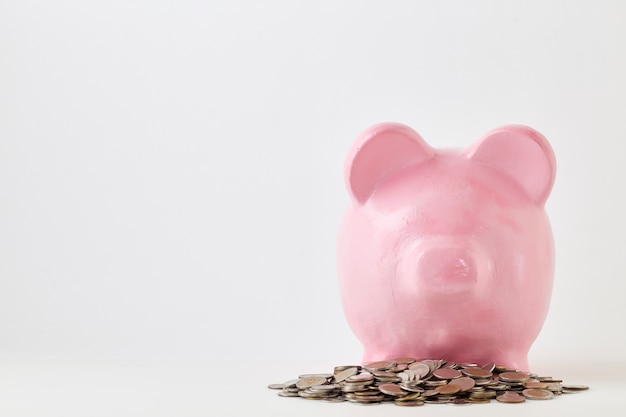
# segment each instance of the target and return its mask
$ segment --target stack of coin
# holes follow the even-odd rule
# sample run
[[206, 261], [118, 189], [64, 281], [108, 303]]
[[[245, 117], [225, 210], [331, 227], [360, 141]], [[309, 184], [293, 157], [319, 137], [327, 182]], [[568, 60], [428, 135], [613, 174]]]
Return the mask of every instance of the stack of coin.
[[504, 403], [520, 403], [526, 400], [547, 400], [564, 393], [573, 393], [589, 389], [583, 385], [563, 385], [562, 380], [519, 371], [492, 364], [484, 364], [456, 363], [443, 360], [435, 360], [429, 359], [417, 361], [411, 358], [400, 358], [394, 360], [369, 363], [362, 366], [357, 365], [337, 366], [332, 373], [304, 374], [293, 380], [280, 384], [270, 384], [268, 388], [279, 390], [278, 395], [285, 397], [296, 397], [334, 402], [348, 401], [359, 404], [376, 404], [384, 402], [392, 402], [399, 406], [420, 406], [426, 403], [435, 404], [477, 404], [488, 403], [494, 400]]

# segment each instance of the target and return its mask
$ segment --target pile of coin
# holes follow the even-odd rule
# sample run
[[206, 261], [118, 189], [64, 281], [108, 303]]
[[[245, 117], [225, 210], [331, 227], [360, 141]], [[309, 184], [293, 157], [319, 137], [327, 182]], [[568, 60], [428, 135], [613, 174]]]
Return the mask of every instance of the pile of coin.
[[504, 403], [520, 403], [528, 400], [547, 400], [561, 394], [571, 393], [587, 390], [588, 386], [563, 384], [563, 380], [515, 370], [493, 364], [456, 363], [443, 360], [434, 360], [430, 359], [418, 361], [412, 358], [401, 358], [393, 360], [369, 363], [365, 365], [336, 366], [333, 373], [305, 374], [281, 384], [270, 384], [267, 388], [279, 390], [278, 395], [285, 397], [297, 397], [334, 402], [348, 401], [359, 404], [376, 404], [390, 401], [399, 406], [420, 406], [427, 403], [438, 404], [479, 404], [488, 403], [494, 400]]

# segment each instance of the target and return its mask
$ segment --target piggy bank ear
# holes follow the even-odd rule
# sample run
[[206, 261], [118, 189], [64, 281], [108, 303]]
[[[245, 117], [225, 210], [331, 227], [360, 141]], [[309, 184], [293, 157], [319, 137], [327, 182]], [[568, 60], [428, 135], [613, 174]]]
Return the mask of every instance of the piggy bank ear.
[[434, 150], [427, 145], [418, 133], [407, 126], [395, 123], [382, 123], [373, 126], [362, 133], [355, 142], [348, 155], [345, 166], [345, 177], [347, 189], [353, 198], [361, 204], [365, 203], [373, 190], [382, 179], [402, 169], [419, 163], [434, 156]]
[[550, 194], [555, 179], [556, 167], [555, 156], [549, 144], [543, 135], [531, 128], [524, 126], [513, 125], [501, 127], [490, 132], [467, 151], [466, 155], [471, 159], [492, 165], [509, 175], [520, 184], [535, 203], [543, 205]]

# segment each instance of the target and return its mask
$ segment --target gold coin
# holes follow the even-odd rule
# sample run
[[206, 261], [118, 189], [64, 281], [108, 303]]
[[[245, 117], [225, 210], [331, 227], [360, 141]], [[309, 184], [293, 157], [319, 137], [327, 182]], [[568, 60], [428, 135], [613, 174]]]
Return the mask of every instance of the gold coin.
[[378, 370], [386, 370], [394, 367], [396, 363], [389, 361], [379, 361], [375, 362], [372, 362], [364, 365], [364, 367], [371, 371]]
[[407, 392], [402, 389], [399, 385], [393, 384], [383, 384], [378, 386], [378, 389], [383, 393], [388, 395], [397, 396], [402, 396], [407, 395]]
[[493, 375], [490, 371], [480, 368], [466, 368], [462, 370], [463, 374], [469, 377], [476, 378], [489, 378]]
[[463, 374], [459, 371], [454, 369], [448, 368], [440, 368], [433, 371], [432, 375], [437, 378], [441, 380], [447, 380], [451, 379], [460, 378]]
[[534, 400], [546, 400], [551, 399], [555, 396], [554, 395], [551, 391], [543, 389], [526, 389], [522, 391], [522, 393], [526, 398]]
[[501, 381], [508, 382], [517, 382], [522, 383], [526, 381], [530, 378], [528, 374], [519, 372], [504, 372], [499, 374], [499, 378]]
[[512, 392], [507, 392], [503, 394], [496, 397], [496, 400], [503, 403], [520, 403], [525, 401], [525, 397], [516, 393]]
[[400, 406], [405, 406], [409, 407], [414, 406], [422, 406], [425, 404], [424, 401], [417, 400], [405, 401], [395, 400], [394, 403], [395, 405]]
[[435, 379], [431, 380], [423, 381], [422, 383], [424, 387], [435, 387], [447, 384], [448, 380], [444, 379], [442, 380], [438, 380]]
[[473, 404], [485, 404], [490, 403], [490, 399], [476, 398], [469, 398], [468, 401]]
[[404, 363], [398, 363], [393, 371], [396, 372], [400, 372], [408, 369], [408, 364]]
[[475, 386], [475, 382], [473, 378], [467, 377], [462, 377], [454, 380], [454, 384], [458, 385], [460, 387], [460, 391], [463, 392], [469, 391], [471, 389]]
[[399, 358], [394, 360], [393, 362], [394, 362], [397, 364], [410, 364], [416, 361], [415, 360], [414, 358], [407, 357], [405, 358]]
[[457, 405], [464, 405], [471, 404], [471, 401], [467, 398], [453, 398], [455, 399], [451, 400], [451, 403]]
[[420, 399], [424, 398], [421, 392], [411, 392], [406, 395], [399, 397], [394, 400], [399, 401], [408, 401], [413, 400]]
[[458, 393], [461, 389], [459, 385], [452, 383], [447, 384], [442, 386], [438, 386], [435, 390], [440, 394], [445, 395], [452, 395]]

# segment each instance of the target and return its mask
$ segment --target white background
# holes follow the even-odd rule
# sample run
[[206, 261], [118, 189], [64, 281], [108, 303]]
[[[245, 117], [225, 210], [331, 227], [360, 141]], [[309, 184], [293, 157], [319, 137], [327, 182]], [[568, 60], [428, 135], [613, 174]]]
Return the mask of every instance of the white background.
[[342, 178], [344, 158], [355, 136], [374, 122], [397, 121], [413, 126], [434, 147], [466, 147], [495, 126], [511, 123], [529, 124], [550, 140], [558, 159], [557, 180], [548, 204], [557, 250], [555, 282], [550, 313], [530, 356], [532, 363], [602, 361], [624, 364], [626, 265], [626, 141], [624, 123], [626, 111], [626, 3], [619, 1], [149, 1], [51, 1], [0, 0], [0, 357], [8, 364], [26, 360], [237, 360], [241, 359], [359, 361], [362, 351], [343, 318], [336, 281], [335, 244], [340, 220], [348, 201]]

